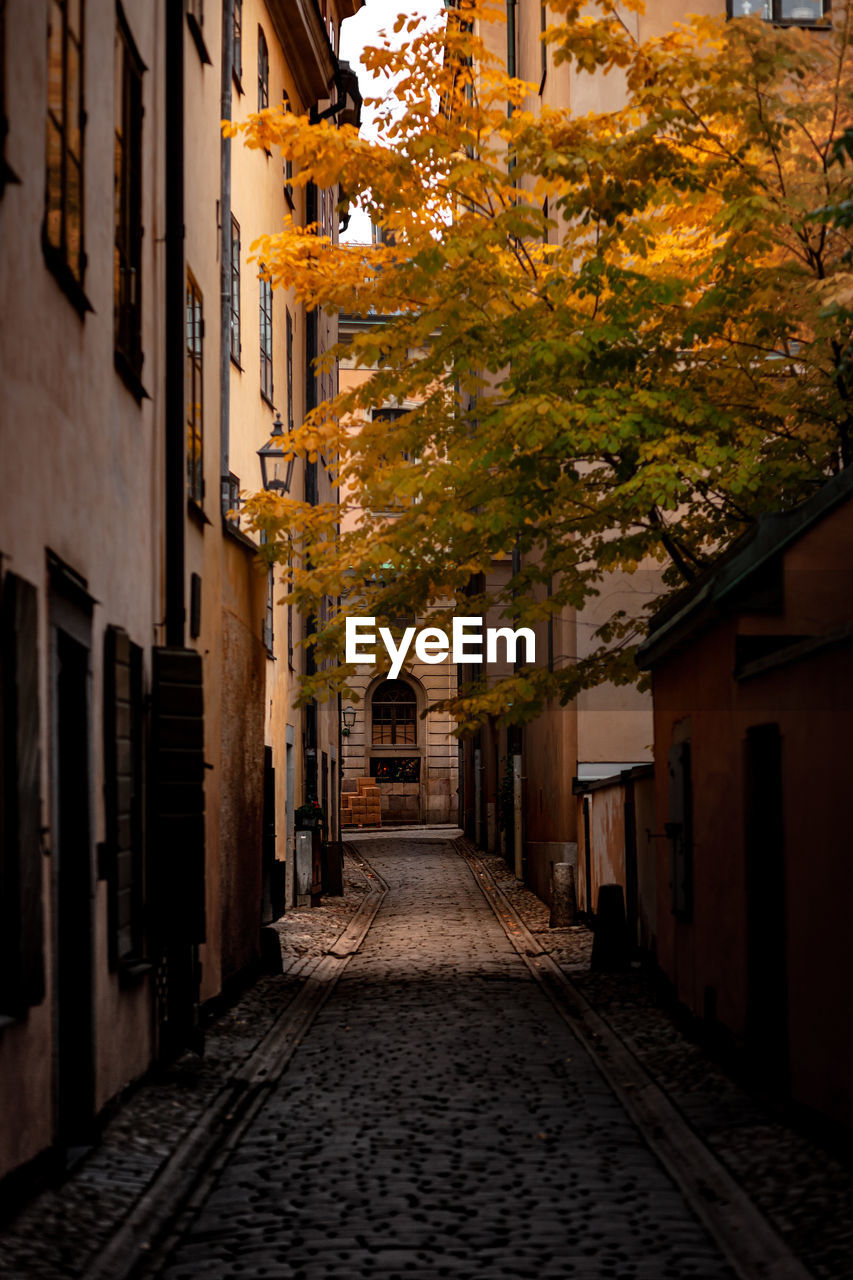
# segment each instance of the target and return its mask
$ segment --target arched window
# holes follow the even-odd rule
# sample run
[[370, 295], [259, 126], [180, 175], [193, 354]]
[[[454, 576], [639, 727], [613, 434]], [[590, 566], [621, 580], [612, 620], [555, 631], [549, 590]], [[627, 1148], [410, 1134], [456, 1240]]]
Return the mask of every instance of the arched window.
[[417, 705], [415, 690], [402, 680], [386, 680], [379, 685], [372, 696], [372, 741], [374, 745], [393, 746], [417, 746]]
[[258, 32], [258, 111], [262, 111], [269, 106], [269, 59], [267, 43], [263, 30], [259, 25]]

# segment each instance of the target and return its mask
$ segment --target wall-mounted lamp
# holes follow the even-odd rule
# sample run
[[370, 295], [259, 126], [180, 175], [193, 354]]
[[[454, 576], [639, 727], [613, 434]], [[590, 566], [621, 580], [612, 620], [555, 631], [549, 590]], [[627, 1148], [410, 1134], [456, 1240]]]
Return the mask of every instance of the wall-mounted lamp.
[[356, 710], [352, 707], [345, 707], [342, 712], [343, 725], [341, 729], [342, 736], [348, 736], [355, 724], [356, 718]]
[[257, 451], [260, 460], [263, 489], [273, 492], [289, 493], [292, 480], [295, 460], [292, 455], [284, 465], [285, 450], [283, 446], [284, 436], [283, 424], [280, 413], [276, 412], [271, 439]]

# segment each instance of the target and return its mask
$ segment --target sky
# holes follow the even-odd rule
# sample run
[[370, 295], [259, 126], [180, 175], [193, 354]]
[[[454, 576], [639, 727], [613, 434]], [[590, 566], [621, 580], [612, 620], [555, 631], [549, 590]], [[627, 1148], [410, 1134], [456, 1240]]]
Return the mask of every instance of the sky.
[[[338, 56], [357, 70], [362, 96], [378, 96], [378, 87], [367, 75], [360, 63], [360, 52], [366, 46], [377, 43], [380, 29], [387, 29], [393, 38], [393, 25], [398, 15], [404, 13], [407, 18], [418, 14], [437, 15], [445, 9], [443, 0], [387, 0], [368, 0], [354, 17], [345, 20], [341, 27]], [[349, 228], [341, 238], [346, 241], [369, 242], [371, 238], [369, 218], [357, 210], [353, 210]], [[371, 111], [362, 109], [362, 133], [369, 137], [371, 130]]]

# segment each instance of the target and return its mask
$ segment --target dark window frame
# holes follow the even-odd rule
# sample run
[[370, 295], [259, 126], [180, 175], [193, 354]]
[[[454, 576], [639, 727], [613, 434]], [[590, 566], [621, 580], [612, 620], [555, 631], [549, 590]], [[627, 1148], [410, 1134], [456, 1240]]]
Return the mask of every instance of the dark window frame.
[[[270, 406], [274, 406], [273, 349], [273, 294], [271, 281], [259, 275], [259, 316], [260, 388], [262, 397]], [[265, 270], [262, 263], [261, 270]]]
[[275, 588], [274, 579], [274, 570], [271, 565], [267, 571], [267, 581], [263, 630], [263, 640], [267, 655], [271, 660], [274, 656], [274, 610], [275, 606], [274, 593]]
[[371, 756], [369, 767], [370, 776], [378, 782], [401, 783], [419, 783], [421, 771], [421, 755], [411, 755], [398, 757], [390, 756]]
[[268, 108], [269, 104], [269, 50], [263, 29], [259, 24], [258, 31], [258, 112]]
[[242, 37], [243, 27], [242, 0], [233, 0], [233, 30], [232, 53], [232, 73], [238, 92], [242, 95], [243, 91], [242, 84]]
[[825, 23], [831, 16], [831, 0], [819, 0], [820, 15], [799, 17], [784, 14], [783, 6], [788, 0], [751, 0], [754, 12], [749, 15], [735, 11], [736, 0], [727, 0], [726, 9], [728, 19], [749, 16], [757, 16], [768, 22], [778, 25], [811, 27]]
[[294, 396], [293, 355], [294, 343], [293, 318], [290, 309], [286, 307], [286, 385], [287, 401], [286, 405], [287, 415], [287, 426], [289, 431], [294, 430]]
[[41, 845], [41, 741], [38, 684], [38, 592], [34, 585], [8, 572], [0, 584], [0, 1007], [0, 1030], [6, 1021], [25, 1018], [29, 1008], [41, 1003], [45, 995], [45, 974], [43, 900], [44, 852]]
[[[284, 192], [292, 211], [294, 207], [293, 190], [292, 180], [293, 178], [293, 164], [292, 160], [283, 160]], [[286, 90], [282, 90], [282, 95], [283, 111], [286, 114], [292, 111], [289, 95]]]
[[[186, 453], [188, 498], [201, 509], [204, 499], [204, 411], [203, 388], [203, 344], [204, 338], [203, 295], [192, 273], [188, 268], [186, 275], [185, 296], [185, 359], [187, 446]], [[194, 460], [194, 444], [197, 436], [197, 456]], [[198, 405], [197, 415], [193, 408]]]
[[232, 212], [231, 219], [230, 277], [230, 352], [232, 361], [241, 369], [241, 309], [240, 305], [241, 271], [240, 257], [241, 243], [240, 225]]
[[117, 83], [116, 120], [115, 166], [114, 321], [115, 366], [138, 401], [146, 395], [141, 380], [144, 357], [142, 346], [142, 172], [143, 76], [146, 69], [132, 36], [121, 4], [117, 3], [116, 39], [119, 43], [120, 77]]
[[[289, 602], [287, 606], [287, 653], [288, 667], [291, 672], [294, 668], [294, 605]], [[288, 554], [287, 564], [288, 568], [287, 580], [288, 596], [292, 591], [293, 557], [291, 549]]]
[[137, 974], [150, 968], [144, 961], [145, 944], [144, 929], [145, 896], [144, 883], [144, 781], [143, 772], [144, 736], [143, 649], [132, 642], [122, 628], [108, 626], [105, 633], [103, 670], [104, 678], [103, 728], [104, 734], [105, 864], [102, 869], [108, 890], [108, 956], [110, 969]]
[[6, 112], [6, 0], [0, 0], [0, 198], [8, 185], [16, 185], [20, 183], [20, 179], [8, 163], [6, 156], [6, 143], [9, 132], [9, 124]]
[[[45, 208], [42, 229], [42, 246], [46, 263], [81, 317], [93, 310], [84, 290], [87, 261], [85, 249], [85, 0], [79, 0], [80, 30], [76, 33], [70, 29], [68, 18], [69, 0], [49, 0], [46, 131]], [[68, 173], [75, 170], [77, 177], [77, 206], [79, 221], [76, 269], [69, 254], [69, 227], [73, 205]], [[58, 93], [51, 93], [51, 57], [57, 20], [61, 23], [57, 41], [60, 58]], [[76, 96], [72, 95], [69, 83], [69, 61], [73, 50], [77, 60], [78, 71]], [[69, 123], [69, 104], [77, 118], [75, 146], [73, 125]], [[51, 159], [51, 138], [54, 134], [59, 161]]]
[[204, 9], [203, 0], [186, 0], [186, 17], [188, 26], [201, 61], [203, 65], [212, 65], [212, 60], [207, 49], [203, 34], [204, 22]]
[[[371, 746], [418, 747], [417, 714], [417, 697], [414, 689], [403, 680], [385, 680], [379, 684], [371, 697]], [[377, 738], [377, 730], [381, 725], [390, 729], [390, 736]], [[376, 714], [382, 708], [381, 716]]]

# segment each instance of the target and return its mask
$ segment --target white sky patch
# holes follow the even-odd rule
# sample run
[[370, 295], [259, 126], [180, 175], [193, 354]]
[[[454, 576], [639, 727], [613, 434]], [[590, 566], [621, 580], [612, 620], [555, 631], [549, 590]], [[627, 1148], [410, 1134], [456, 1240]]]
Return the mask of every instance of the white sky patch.
[[[387, 31], [389, 39], [401, 43], [406, 39], [405, 31], [395, 36], [393, 29], [397, 17], [404, 13], [407, 19], [420, 15], [436, 18], [445, 11], [444, 0], [416, 0], [406, 5], [403, 0], [368, 0], [357, 14], [343, 22], [340, 33], [339, 56], [357, 71], [362, 97], [377, 97], [390, 92], [390, 82], [386, 76], [371, 78], [362, 66], [360, 57], [363, 47], [380, 44], [379, 34], [381, 30]], [[341, 238], [345, 242], [366, 243], [371, 242], [371, 227], [368, 215], [353, 207], [349, 227]], [[362, 110], [361, 134], [368, 138], [375, 137], [374, 119], [376, 111], [365, 106]]]

